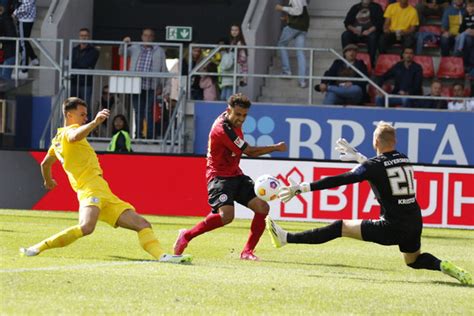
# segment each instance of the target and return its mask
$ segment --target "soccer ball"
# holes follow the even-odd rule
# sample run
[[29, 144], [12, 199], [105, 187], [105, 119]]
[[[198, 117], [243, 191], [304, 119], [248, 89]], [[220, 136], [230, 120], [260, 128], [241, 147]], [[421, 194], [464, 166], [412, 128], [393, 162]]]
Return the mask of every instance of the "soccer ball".
[[281, 185], [277, 178], [271, 175], [266, 174], [257, 178], [256, 182], [255, 180], [254, 190], [257, 197], [265, 201], [270, 201], [276, 199]]

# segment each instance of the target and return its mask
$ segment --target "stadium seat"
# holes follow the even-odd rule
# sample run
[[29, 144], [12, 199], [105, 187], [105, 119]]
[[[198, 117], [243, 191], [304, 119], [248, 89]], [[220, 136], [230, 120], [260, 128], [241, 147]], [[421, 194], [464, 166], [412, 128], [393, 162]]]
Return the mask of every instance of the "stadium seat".
[[395, 64], [400, 61], [400, 56], [396, 54], [382, 54], [378, 56], [377, 62], [375, 68], [374, 75], [377, 76], [381, 76]]
[[441, 95], [447, 97], [451, 97], [453, 93], [452, 88], [451, 86], [444, 85], [442, 86]]
[[379, 4], [379, 6], [380, 4], [382, 8], [385, 12], [385, 10], [388, 5], [388, 0], [374, 0], [374, 2]]
[[465, 78], [464, 69], [463, 57], [441, 57], [438, 72], [437, 74], [438, 78], [449, 79], [461, 79]]
[[426, 78], [433, 78], [435, 74], [434, 66], [432, 57], [430, 56], [414, 56], [414, 61], [422, 66], [423, 72], [423, 77]]
[[356, 59], [362, 60], [365, 64], [367, 67], [369, 77], [372, 73], [372, 68], [370, 60], [370, 55], [367, 53], [359, 52], [356, 57]]
[[[453, 89], [452, 85], [444, 85], [442, 86], [441, 95], [447, 97], [452, 97], [453, 95]], [[464, 91], [464, 97], [469, 97], [471, 92], [470, 88], [468, 87], [466, 87]]]
[[[441, 26], [437, 25], [424, 25], [419, 27], [419, 32], [430, 32], [437, 36], [441, 36]], [[439, 46], [439, 41], [436, 42], [428, 41], [424, 43], [423, 47], [432, 48], [438, 48]]]

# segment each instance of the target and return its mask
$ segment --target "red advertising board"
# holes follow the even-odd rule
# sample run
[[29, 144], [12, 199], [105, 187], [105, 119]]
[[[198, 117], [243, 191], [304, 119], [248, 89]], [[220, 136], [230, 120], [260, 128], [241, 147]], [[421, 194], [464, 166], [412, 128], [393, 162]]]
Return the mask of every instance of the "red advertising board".
[[[145, 214], [185, 216], [204, 216], [211, 210], [207, 202], [207, 189], [205, 175], [205, 158], [199, 157], [133, 155], [100, 154], [99, 159], [104, 172], [104, 177], [109, 183], [114, 193], [135, 206], [138, 212]], [[437, 227], [474, 228], [474, 167], [452, 168], [432, 166], [414, 166], [415, 186], [425, 225]], [[379, 216], [380, 208], [368, 183], [364, 182], [332, 189], [303, 194], [286, 204], [276, 201], [270, 202], [271, 214], [275, 219], [306, 221], [330, 221], [338, 219], [375, 219]], [[263, 174], [274, 174], [284, 185], [288, 185], [290, 177], [298, 182], [306, 181], [310, 182], [351, 170], [356, 164], [350, 163], [242, 159], [241, 166], [243, 171], [254, 179]], [[33, 209], [42, 210], [77, 210], [78, 206], [76, 195], [71, 188], [59, 162], [53, 169], [53, 174], [59, 185], [56, 189], [47, 193], [34, 205]], [[252, 218], [252, 212], [242, 206], [236, 205], [236, 218]], [[33, 157], [39, 162], [43, 159], [45, 152], [33, 152]]]

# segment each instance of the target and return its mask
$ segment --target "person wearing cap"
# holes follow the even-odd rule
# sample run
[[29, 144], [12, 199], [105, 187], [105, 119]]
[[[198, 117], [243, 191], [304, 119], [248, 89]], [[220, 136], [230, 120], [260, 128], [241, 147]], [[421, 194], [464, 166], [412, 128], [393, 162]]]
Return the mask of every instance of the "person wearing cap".
[[375, 63], [378, 41], [379, 37], [383, 30], [384, 19], [383, 15], [384, 15], [381, 5], [370, 0], [361, 0], [361, 2], [352, 6], [345, 18], [344, 23], [346, 29], [341, 36], [342, 47], [345, 47], [349, 44], [366, 43], [370, 56], [371, 62], [374, 67]]
[[[367, 82], [363, 81], [337, 80], [322, 80], [321, 84], [315, 86], [314, 89], [319, 92], [326, 93], [323, 104], [328, 105], [359, 105], [363, 103], [367, 96], [366, 88]], [[361, 77], [354, 69], [347, 64], [349, 64], [356, 68], [366, 76], [368, 76], [367, 67], [363, 61], [356, 59], [358, 49], [357, 45], [349, 44], [343, 48], [344, 61], [340, 59], [335, 60], [329, 69], [324, 74], [325, 77], [344, 77], [348, 78], [353, 77]]]

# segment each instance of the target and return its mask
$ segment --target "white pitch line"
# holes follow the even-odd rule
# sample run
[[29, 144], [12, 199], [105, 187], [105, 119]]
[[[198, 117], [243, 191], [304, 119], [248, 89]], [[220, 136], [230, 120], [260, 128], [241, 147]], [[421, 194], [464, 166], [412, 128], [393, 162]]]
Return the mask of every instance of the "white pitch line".
[[135, 264], [158, 263], [150, 260], [151, 261], [133, 261], [131, 262], [117, 261], [105, 263], [87, 264], [76, 265], [68, 266], [57, 266], [47, 267], [29, 268], [7, 269], [0, 269], [0, 273], [20, 273], [24, 272], [47, 271], [69, 270], [84, 269], [88, 269], [97, 267], [118, 266], [131, 265]]

